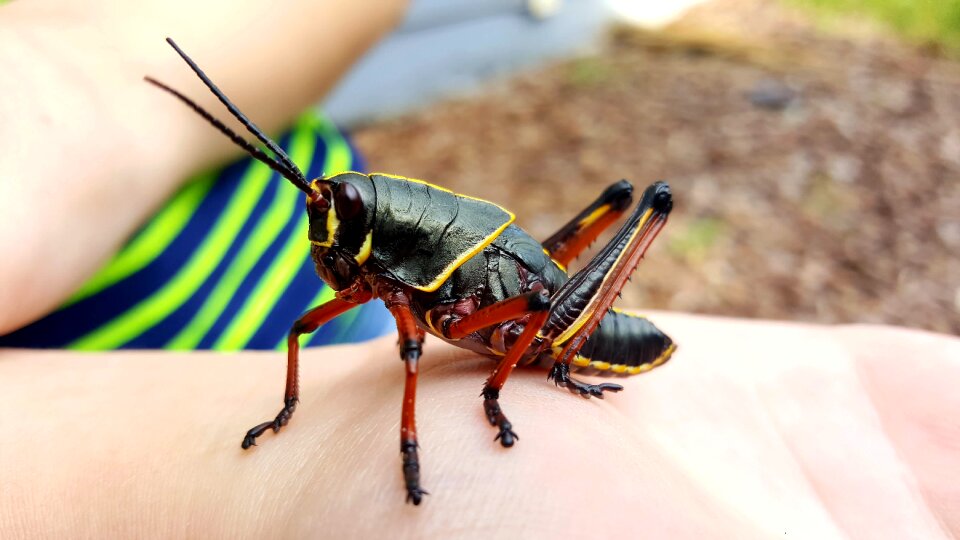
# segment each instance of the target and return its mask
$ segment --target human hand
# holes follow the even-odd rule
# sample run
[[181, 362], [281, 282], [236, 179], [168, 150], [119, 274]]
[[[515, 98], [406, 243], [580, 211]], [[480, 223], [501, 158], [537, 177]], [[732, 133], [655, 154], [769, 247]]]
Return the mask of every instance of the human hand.
[[274, 415], [281, 404], [284, 359], [282, 353], [210, 353], [120, 352], [79, 356], [65, 352], [4, 351], [0, 357], [0, 430], [8, 436], [0, 451], [0, 536], [165, 537], [558, 537], [943, 537], [960, 532], [960, 394], [960, 340], [921, 332], [874, 326], [831, 327], [661, 314], [653, 319], [680, 344], [673, 361], [649, 374], [619, 380], [626, 390], [601, 400], [584, 400], [550, 384], [540, 370], [517, 369], [500, 398], [521, 439], [512, 449], [501, 448], [484, 417], [479, 392], [492, 361], [431, 339], [424, 348], [417, 404], [423, 485], [432, 494], [418, 507], [405, 504], [399, 456], [399, 423], [404, 371], [391, 338], [360, 345], [306, 350], [302, 358], [302, 401], [288, 427], [260, 438], [258, 447], [242, 452], [239, 444], [246, 429]]

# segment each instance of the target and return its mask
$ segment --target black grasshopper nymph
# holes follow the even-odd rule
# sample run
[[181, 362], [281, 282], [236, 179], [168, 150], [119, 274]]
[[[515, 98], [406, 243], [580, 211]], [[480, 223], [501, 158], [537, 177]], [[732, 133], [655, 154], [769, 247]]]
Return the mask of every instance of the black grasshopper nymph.
[[402, 467], [408, 500], [418, 505], [426, 492], [421, 488], [414, 409], [416, 381], [423, 339], [427, 332], [456, 345], [497, 359], [497, 363], [482, 391], [484, 411], [502, 446], [511, 447], [518, 438], [498, 402], [500, 391], [516, 364], [550, 365], [549, 379], [579, 395], [600, 397], [623, 388], [613, 383], [587, 384], [570, 377], [570, 371], [626, 376], [645, 372], [666, 362], [677, 346], [647, 319], [613, 309], [611, 305], [665, 223], [673, 205], [669, 185], [660, 181], [648, 187], [618, 233], [581, 270], [569, 275], [565, 267], [630, 207], [634, 188], [624, 180], [610, 186], [590, 205], [542, 244], [514, 224], [515, 215], [494, 203], [455, 193], [427, 182], [392, 175], [345, 172], [308, 181], [297, 165], [229, 100], [170, 38], [168, 42], [226, 107], [273, 155], [243, 139], [183, 94], [147, 76], [146, 80], [176, 96], [248, 153], [262, 161], [306, 194], [311, 252], [318, 274], [336, 293], [335, 298], [311, 310], [293, 324], [288, 336], [288, 364], [283, 407], [274, 419], [255, 426], [245, 436], [241, 446], [247, 450], [267, 430], [277, 431], [287, 424], [298, 403], [298, 338], [343, 313], [374, 298], [382, 300], [397, 321], [401, 357], [407, 368], [401, 423]]

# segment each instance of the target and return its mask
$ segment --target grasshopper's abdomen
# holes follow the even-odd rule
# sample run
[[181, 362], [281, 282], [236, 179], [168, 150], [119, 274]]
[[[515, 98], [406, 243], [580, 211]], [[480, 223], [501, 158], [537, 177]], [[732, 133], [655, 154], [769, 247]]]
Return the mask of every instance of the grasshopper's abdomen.
[[671, 339], [646, 318], [615, 309], [604, 318], [602, 323], [589, 338], [572, 363], [577, 370], [585, 374], [606, 375], [634, 375], [648, 371], [668, 361], [676, 347]]

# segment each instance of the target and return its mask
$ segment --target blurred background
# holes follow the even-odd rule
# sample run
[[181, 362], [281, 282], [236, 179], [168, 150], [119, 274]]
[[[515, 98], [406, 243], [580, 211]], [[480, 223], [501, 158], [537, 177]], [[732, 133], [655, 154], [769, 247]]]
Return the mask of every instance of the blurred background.
[[519, 225], [544, 239], [613, 182], [625, 177], [641, 189], [658, 178], [670, 181], [676, 200], [671, 221], [624, 292], [623, 307], [835, 323], [886, 323], [960, 334], [960, 53], [960, 0], [687, 0], [670, 2], [577, 0], [414, 0], [406, 23], [359, 64], [324, 105], [335, 120], [351, 127], [371, 169], [427, 179], [455, 190], [499, 202], [517, 212]]

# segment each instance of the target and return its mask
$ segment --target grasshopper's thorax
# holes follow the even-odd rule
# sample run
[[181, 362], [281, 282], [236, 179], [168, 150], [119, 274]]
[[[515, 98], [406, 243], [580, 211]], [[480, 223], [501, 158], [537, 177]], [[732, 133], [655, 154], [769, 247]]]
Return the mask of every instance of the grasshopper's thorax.
[[375, 192], [367, 186], [369, 178], [358, 173], [342, 173], [329, 178], [318, 178], [311, 182], [312, 193], [307, 196], [306, 202], [309, 224], [308, 236], [312, 246], [311, 252], [316, 265], [316, 269], [321, 278], [334, 289], [340, 291], [356, 285], [362, 278], [361, 268], [369, 259], [372, 247], [372, 226], [375, 209]]

